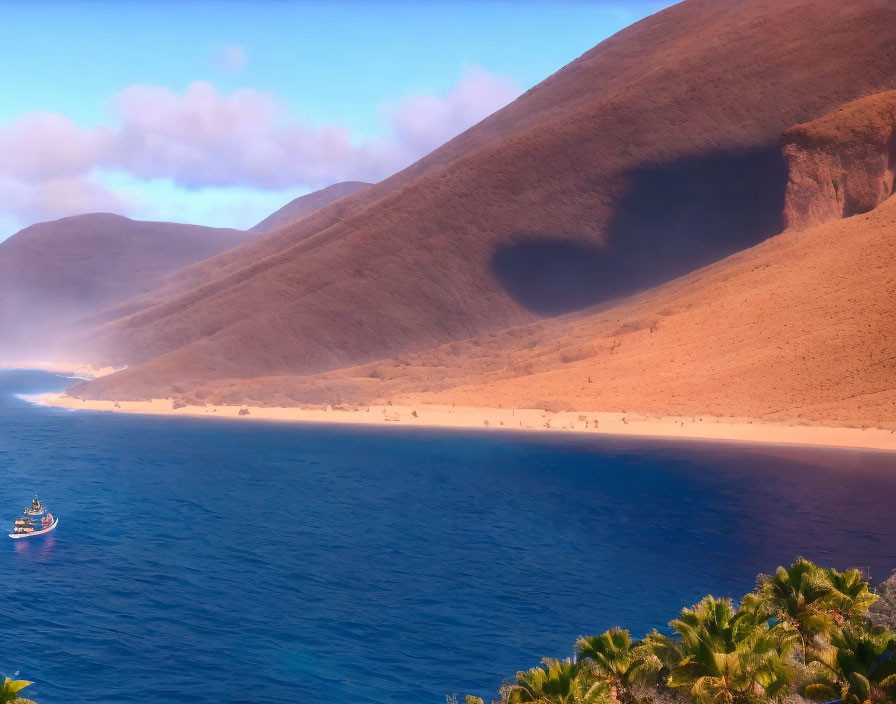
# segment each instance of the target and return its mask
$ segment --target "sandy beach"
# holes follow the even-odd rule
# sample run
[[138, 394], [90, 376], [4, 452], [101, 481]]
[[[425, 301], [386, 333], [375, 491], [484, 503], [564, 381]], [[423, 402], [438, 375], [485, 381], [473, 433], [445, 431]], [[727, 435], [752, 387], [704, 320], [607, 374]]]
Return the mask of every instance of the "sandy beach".
[[40, 405], [76, 410], [89, 410], [122, 413], [223, 418], [236, 418], [247, 421], [279, 421], [341, 423], [417, 427], [472, 428], [492, 428], [505, 430], [579, 433], [804, 445], [896, 451], [896, 435], [893, 431], [874, 428], [861, 429], [767, 423], [756, 420], [712, 417], [656, 418], [635, 414], [596, 412], [552, 412], [539, 409], [517, 409], [436, 405], [415, 405], [328, 406], [324, 408], [180, 405], [169, 399], [154, 399], [150, 401], [120, 401], [82, 400], [63, 394], [51, 393], [21, 397]]

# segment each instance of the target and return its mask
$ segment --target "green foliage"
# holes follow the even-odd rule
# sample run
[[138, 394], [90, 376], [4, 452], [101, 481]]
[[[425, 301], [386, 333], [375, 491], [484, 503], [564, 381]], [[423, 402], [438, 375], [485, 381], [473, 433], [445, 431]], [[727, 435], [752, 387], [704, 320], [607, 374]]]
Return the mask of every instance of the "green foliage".
[[31, 700], [19, 696], [20, 691], [32, 684], [32, 682], [21, 680], [12, 680], [8, 677], [6, 677], [0, 690], [0, 704], [36, 704]]
[[684, 609], [680, 617], [669, 623], [681, 637], [682, 659], [672, 666], [668, 684], [673, 687], [687, 688], [697, 702], [725, 702], [736, 704], [781, 698], [792, 678], [792, 671], [785, 659], [793, 647], [794, 636], [780, 624], [772, 625], [753, 611], [742, 609], [735, 611], [731, 601], [707, 596], [692, 609]]
[[[649, 704], [659, 701], [686, 701], [698, 704], [761, 704], [776, 701], [798, 690], [815, 702], [842, 698], [845, 704], [896, 704], [896, 634], [876, 624], [896, 615], [896, 575], [881, 587], [879, 596], [873, 593], [859, 570], [836, 571], [800, 558], [788, 567], [779, 567], [773, 576], [759, 576], [756, 590], [745, 596], [737, 609], [730, 600], [707, 597], [669, 623], [675, 633], [671, 637], [654, 630], [639, 641], [632, 641], [629, 631], [616, 627], [598, 636], [581, 637], [575, 644], [577, 662], [545, 659], [542, 666], [517, 674], [516, 681], [501, 689], [501, 704]], [[468, 697], [466, 704], [483, 704], [478, 698]], [[798, 645], [801, 658], [795, 660]]]
[[871, 591], [868, 583], [858, 569], [851, 569], [841, 573], [834, 568], [825, 570], [832, 586], [831, 601], [831, 613], [839, 627], [850, 626], [861, 626], [865, 621], [870, 608], [875, 604], [879, 597]]
[[759, 615], [777, 619], [789, 625], [799, 634], [805, 661], [807, 653], [817, 637], [828, 635], [837, 625], [832, 613], [835, 604], [834, 591], [827, 571], [801, 557], [788, 568], [779, 567], [775, 574], [765, 579], [754, 594], [744, 597], [744, 607], [753, 610]]
[[833, 696], [840, 696], [846, 704], [870, 704], [896, 701], [896, 634], [884, 628], [857, 628], [849, 626], [833, 634], [829, 646], [815, 653], [814, 660], [821, 666], [817, 680], [805, 687], [804, 692], [813, 699], [829, 698]]
[[853, 569], [841, 572], [831, 568], [822, 568], [803, 558], [799, 558], [789, 568], [779, 567], [774, 576], [763, 578], [756, 592], [745, 597], [742, 606], [764, 617], [775, 618], [790, 626], [799, 635], [804, 664], [808, 662], [814, 649], [823, 648], [829, 636], [845, 626], [862, 624], [867, 618], [868, 610], [877, 599], [859, 570]]
[[466, 695], [465, 700], [465, 704], [484, 704], [484, 701], [479, 697], [471, 695]]
[[647, 634], [641, 642], [642, 646], [648, 648], [651, 653], [656, 657], [661, 665], [662, 670], [668, 671], [680, 661], [683, 656], [681, 641], [659, 633], [655, 628], [651, 633]]
[[517, 683], [508, 687], [502, 692], [502, 702], [509, 704], [523, 704], [527, 703], [546, 704], [612, 704], [611, 691], [607, 683], [595, 678], [590, 670], [577, 663], [546, 658], [541, 666], [522, 672], [517, 672]]
[[632, 691], [635, 685], [656, 676], [661, 667], [661, 661], [649, 648], [639, 644], [633, 644], [629, 631], [617, 628], [610, 630], [599, 636], [581, 637], [576, 644], [576, 652], [579, 659], [588, 663], [596, 676], [614, 688], [618, 699], [623, 702], [632, 702], [634, 698]]

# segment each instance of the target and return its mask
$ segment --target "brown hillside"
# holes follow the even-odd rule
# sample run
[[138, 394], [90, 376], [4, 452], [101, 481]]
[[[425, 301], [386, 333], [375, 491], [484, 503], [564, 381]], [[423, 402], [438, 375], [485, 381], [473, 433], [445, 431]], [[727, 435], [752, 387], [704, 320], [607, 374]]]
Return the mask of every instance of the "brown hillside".
[[885, 92], [851, 102], [833, 113], [813, 122], [791, 128], [784, 135], [784, 150], [788, 160], [790, 176], [785, 204], [785, 221], [789, 228], [801, 228], [870, 211], [893, 194], [896, 174], [896, 92]]
[[[94, 328], [106, 322], [125, 317], [137, 311], [153, 306], [166, 299], [224, 275], [232, 268], [240, 268], [246, 261], [257, 261], [284, 247], [281, 237], [267, 236], [254, 236], [247, 239], [241, 246], [226, 250], [211, 259], [181, 268], [162, 278], [159, 282], [144, 293], [127, 299], [86, 316], [81, 322], [81, 328], [90, 331], [84, 338], [89, 340]], [[289, 224], [303, 218], [308, 222], [315, 222], [316, 213], [326, 206], [330, 217], [339, 218], [358, 198], [365, 199], [368, 185], [362, 182], [346, 182], [336, 184], [295, 199], [252, 228], [249, 232], [257, 232], [264, 224], [277, 219], [283, 219]], [[286, 237], [290, 243], [295, 243], [302, 235], [294, 235], [291, 231], [299, 228], [293, 227]]]
[[[435, 393], [412, 393], [407, 397], [419, 402], [640, 412], [655, 415], [710, 415], [844, 426], [896, 428], [896, 331], [893, 310], [896, 291], [896, 204], [892, 198], [871, 213], [797, 232], [791, 231], [618, 308], [577, 321], [568, 321], [539, 330], [515, 331], [466, 349], [470, 360], [495, 358], [481, 377], [458, 378], [459, 386]], [[429, 361], [436, 368], [443, 358]]]
[[355, 181], [348, 181], [331, 185], [303, 196], [294, 199], [250, 229], [254, 232], [269, 232], [306, 216], [329, 204], [334, 201], [363, 189], [371, 185], [370, 183]]
[[0, 358], [14, 358], [33, 353], [46, 357], [48, 340], [58, 337], [64, 327], [82, 316], [156, 286], [160, 277], [197, 261], [210, 257], [245, 241], [255, 235], [241, 231], [162, 222], [142, 222], [107, 213], [94, 213], [36, 224], [22, 230], [0, 244]]
[[[891, 198], [872, 212], [800, 231], [791, 231], [603, 312], [579, 313], [358, 367], [311, 377], [281, 377], [175, 385], [166, 392], [191, 403], [270, 405], [396, 403], [431, 403], [558, 410], [605, 411], [656, 416], [720, 416], [856, 427], [879, 427], [896, 430], [896, 331], [892, 306], [896, 295], [896, 202]], [[118, 374], [101, 380], [103, 397], [150, 396], [158, 389], [154, 383], [140, 389]], [[96, 383], [69, 392], [96, 398]]]
[[313, 373], [416, 350], [608, 301], [660, 283], [759, 242], [781, 230], [787, 177], [779, 139], [786, 128], [818, 117], [849, 100], [896, 85], [896, 7], [886, 0], [688, 0], [626, 29], [585, 54], [505, 108], [394, 178], [341, 200], [265, 238], [194, 268], [140, 310], [92, 330], [80, 343], [99, 361], [145, 363], [82, 390], [101, 395], [112, 389], [166, 389], [171, 382]]

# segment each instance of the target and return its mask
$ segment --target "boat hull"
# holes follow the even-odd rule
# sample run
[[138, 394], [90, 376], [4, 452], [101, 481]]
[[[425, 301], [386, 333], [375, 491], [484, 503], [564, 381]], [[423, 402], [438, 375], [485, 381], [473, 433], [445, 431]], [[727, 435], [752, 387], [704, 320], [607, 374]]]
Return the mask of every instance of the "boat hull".
[[35, 512], [30, 509], [24, 511], [24, 515], [31, 517], [38, 517], [46, 513], [46, 509], [41, 509]]
[[8, 533], [9, 537], [13, 539], [18, 539], [34, 537], [48, 533], [54, 530], [58, 524], [60, 518], [56, 517], [51, 525], [44, 529], [27, 533]]

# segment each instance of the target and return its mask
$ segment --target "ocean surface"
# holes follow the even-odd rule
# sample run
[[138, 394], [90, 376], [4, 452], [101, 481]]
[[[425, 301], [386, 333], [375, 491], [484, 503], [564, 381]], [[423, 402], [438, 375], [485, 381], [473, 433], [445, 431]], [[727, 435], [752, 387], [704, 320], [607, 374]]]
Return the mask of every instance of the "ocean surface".
[[568, 656], [575, 638], [622, 624], [639, 636], [707, 593], [738, 597], [753, 587], [756, 575], [802, 555], [839, 568], [861, 566], [879, 581], [896, 569], [896, 457], [884, 453], [578, 436], [261, 423], [250, 421], [129, 416], [39, 408], [15, 395], [63, 388], [69, 380], [39, 372], [0, 371], [0, 520], [6, 528], [37, 491], [61, 522], [51, 536], [0, 543], [3, 593], [0, 603], [0, 672], [35, 681], [27, 693], [42, 704], [117, 702], [443, 704], [448, 693], [494, 695], [502, 680], [548, 656]]

